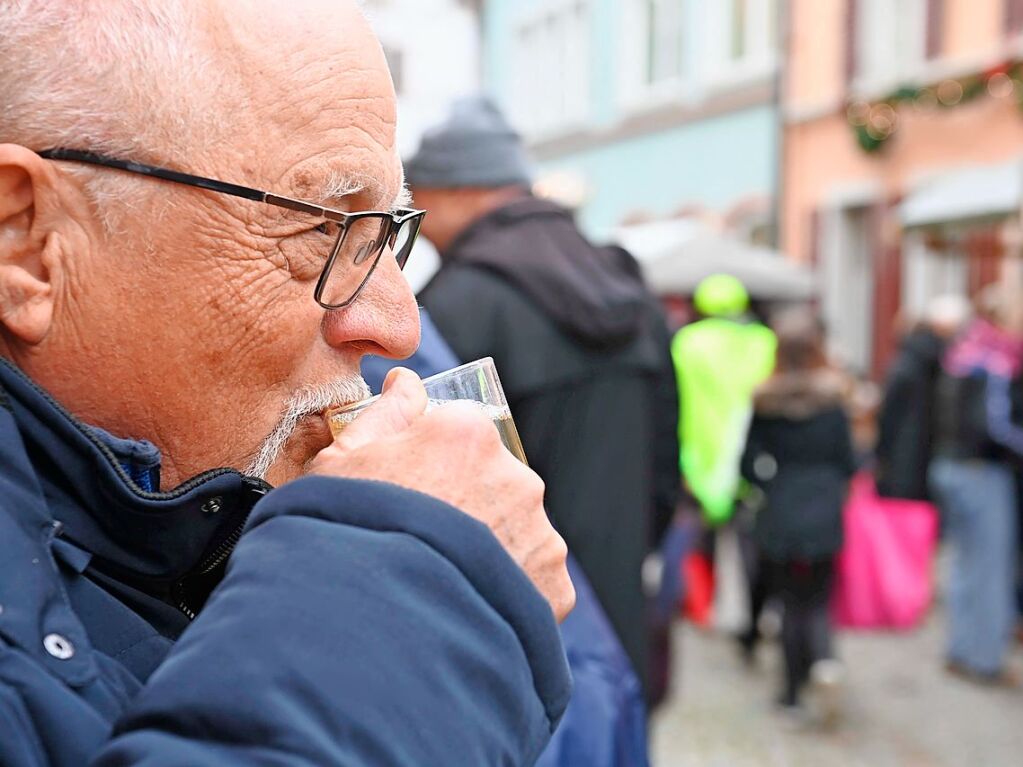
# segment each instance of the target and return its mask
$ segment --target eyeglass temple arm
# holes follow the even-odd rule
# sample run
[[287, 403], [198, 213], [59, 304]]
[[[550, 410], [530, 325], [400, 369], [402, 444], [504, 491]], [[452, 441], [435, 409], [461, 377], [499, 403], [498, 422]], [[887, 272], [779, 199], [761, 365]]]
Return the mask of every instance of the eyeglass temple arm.
[[108, 167], [180, 184], [204, 189], [254, 201], [261, 202], [342, 222], [348, 217], [343, 213], [302, 201], [273, 194], [252, 188], [156, 166], [113, 158], [99, 153], [80, 150], [57, 148], [50, 148], [36, 153], [45, 159], [70, 161]]

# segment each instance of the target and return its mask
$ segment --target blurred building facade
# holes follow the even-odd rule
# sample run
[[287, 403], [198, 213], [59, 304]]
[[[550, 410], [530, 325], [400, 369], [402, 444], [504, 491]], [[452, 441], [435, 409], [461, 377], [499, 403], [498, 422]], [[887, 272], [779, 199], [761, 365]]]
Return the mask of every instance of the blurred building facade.
[[628, 219], [686, 214], [713, 218], [741, 234], [769, 240], [773, 209], [772, 194], [778, 176], [777, 27], [778, 0], [509, 0], [484, 0], [482, 7], [483, 62], [484, 82], [523, 132], [538, 163], [540, 191], [578, 208], [581, 225], [593, 236], [603, 240]]
[[478, 3], [473, 0], [364, 0], [363, 6], [387, 57], [398, 98], [398, 145], [403, 157], [411, 154], [418, 145], [423, 130], [440, 121], [446, 114], [451, 101], [459, 96], [478, 91], [481, 86]]
[[899, 317], [912, 318], [932, 295], [951, 292], [970, 295], [996, 279], [1019, 281], [1018, 258], [1006, 258], [1018, 248], [1023, 165], [1023, 115], [1022, 108], [1023, 4], [1017, 0], [789, 0], [785, 86], [781, 248], [816, 267], [821, 278], [823, 308], [835, 341], [853, 367], [878, 374], [893, 350]]
[[[481, 87], [480, 28], [479, 0], [364, 0], [362, 5], [383, 47], [393, 78], [398, 101], [397, 143], [401, 157], [408, 157], [416, 150], [424, 130], [441, 121], [446, 115], [453, 99], [466, 94], [478, 92]], [[431, 244], [421, 237], [403, 273], [417, 292], [439, 268], [439, 256]]]

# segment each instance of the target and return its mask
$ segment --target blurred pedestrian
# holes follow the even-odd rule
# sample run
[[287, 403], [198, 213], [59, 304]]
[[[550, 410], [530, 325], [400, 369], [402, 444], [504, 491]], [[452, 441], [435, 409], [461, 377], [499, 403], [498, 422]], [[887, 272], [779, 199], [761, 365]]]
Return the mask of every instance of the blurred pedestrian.
[[947, 652], [948, 671], [987, 683], [1017, 685], [1020, 679], [1005, 664], [1016, 619], [1015, 597], [1017, 539], [1016, 535], [1018, 496], [1013, 470], [1023, 456], [1023, 429], [1020, 425], [1021, 401], [1017, 384], [1023, 367], [1023, 337], [1010, 321], [1013, 299], [1003, 286], [990, 286], [977, 298], [977, 316], [945, 356], [938, 391], [936, 456], [930, 471], [931, 486], [947, 520], [947, 536], [953, 551], [948, 597], [950, 634]]
[[680, 464], [687, 486], [700, 505], [704, 519], [709, 525], [717, 526], [731, 519], [739, 489], [739, 461], [748, 426], [754, 389], [770, 375], [774, 360], [775, 338], [773, 332], [749, 315], [749, 296], [743, 284], [732, 276], [721, 274], [708, 277], [698, 286], [694, 296], [694, 306], [703, 319], [679, 329], [672, 342], [672, 350], [679, 390], [680, 414], [679, 424]]
[[742, 461], [742, 474], [763, 492], [764, 500], [757, 517], [756, 539], [766, 565], [769, 591], [782, 605], [782, 640], [785, 662], [784, 682], [779, 701], [785, 707], [798, 707], [802, 690], [810, 679], [828, 689], [828, 715], [837, 712], [835, 687], [841, 680], [841, 668], [834, 660], [829, 606], [834, 577], [834, 559], [842, 544], [842, 512], [855, 462], [849, 420], [844, 408], [845, 378], [827, 364], [821, 327], [808, 310], [792, 310], [780, 316], [774, 325], [778, 341], [775, 373], [756, 391], [753, 417]]
[[427, 132], [416, 155], [406, 164], [406, 175], [418, 204], [430, 207], [429, 222], [422, 231], [439, 250], [443, 267], [419, 296], [455, 352], [462, 358], [494, 357], [529, 461], [547, 484], [546, 508], [588, 577], [646, 690], [648, 675], [648, 651], [640, 568], [649, 547], [651, 518], [669, 518], [679, 486], [675, 430], [662, 426], [676, 421], [675, 385], [663, 315], [640, 279], [634, 259], [619, 248], [596, 248], [581, 235], [568, 210], [530, 194], [531, 172], [522, 143], [495, 106], [486, 98], [474, 97], [456, 102], [447, 121]]
[[[703, 318], [678, 330], [671, 344], [678, 385], [680, 408], [678, 431], [680, 446], [680, 465], [688, 490], [696, 500], [708, 530], [705, 547], [710, 558], [714, 558], [721, 533], [715, 529], [733, 519], [740, 490], [739, 459], [745, 442], [754, 388], [769, 376], [774, 362], [775, 335], [751, 315], [749, 296], [743, 284], [733, 276], [720, 274], [703, 279], [694, 294], [694, 307]], [[752, 662], [759, 637], [758, 620], [766, 595], [751, 529], [744, 513], [732, 531], [737, 535], [749, 597], [748, 625], [737, 637], [746, 662]]]
[[967, 299], [956, 295], [942, 295], [931, 300], [918, 324], [905, 335], [888, 372], [878, 422], [876, 479], [878, 492], [881, 496], [917, 500], [929, 500], [927, 473], [934, 450], [934, 413], [936, 386], [941, 370], [941, 361], [949, 342], [961, 331], [971, 314], [971, 308]]

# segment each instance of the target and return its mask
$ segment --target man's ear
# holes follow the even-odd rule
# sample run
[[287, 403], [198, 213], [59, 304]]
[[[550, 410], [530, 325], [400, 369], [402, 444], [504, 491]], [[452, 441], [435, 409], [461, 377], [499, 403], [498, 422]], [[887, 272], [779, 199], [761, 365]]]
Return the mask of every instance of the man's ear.
[[59, 261], [55, 254], [60, 248], [60, 235], [52, 230], [47, 222], [57, 220], [53, 215], [40, 216], [41, 209], [54, 206], [58, 197], [56, 188], [57, 177], [48, 163], [32, 151], [14, 144], [0, 144], [0, 326], [15, 339], [29, 345], [36, 345], [44, 339], [50, 329], [54, 312], [54, 280]]

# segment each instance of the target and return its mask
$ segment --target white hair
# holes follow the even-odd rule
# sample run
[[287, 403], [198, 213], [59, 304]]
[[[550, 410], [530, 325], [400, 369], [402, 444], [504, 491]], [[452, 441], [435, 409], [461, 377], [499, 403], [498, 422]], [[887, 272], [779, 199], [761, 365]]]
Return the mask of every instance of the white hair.
[[[222, 135], [224, 107], [214, 100], [234, 89], [224, 88], [200, 14], [204, 4], [177, 0], [0, 0], [0, 143], [15, 143], [36, 150], [52, 147], [86, 149], [140, 161], [194, 165], [197, 153]], [[109, 214], [111, 197], [128, 206], [141, 179], [125, 174], [69, 165], [68, 170], [79, 175], [104, 218]]]
[[284, 448], [303, 417], [322, 413], [329, 408], [360, 401], [369, 397], [371, 393], [362, 376], [354, 375], [336, 379], [321, 385], [306, 387], [298, 391], [286, 402], [276, 425], [252, 458], [244, 473], [250, 476], [264, 478], [271, 467], [277, 462]]

